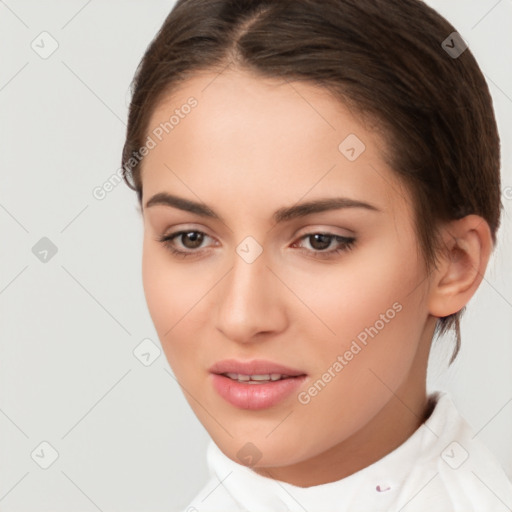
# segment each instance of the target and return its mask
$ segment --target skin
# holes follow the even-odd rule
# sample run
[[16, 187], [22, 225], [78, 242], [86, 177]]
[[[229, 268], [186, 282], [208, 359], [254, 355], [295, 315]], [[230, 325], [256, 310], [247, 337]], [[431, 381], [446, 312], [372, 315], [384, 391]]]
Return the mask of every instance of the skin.
[[[431, 413], [426, 394], [426, 368], [436, 317], [456, 312], [464, 306], [480, 284], [491, 248], [488, 224], [476, 215], [449, 224], [441, 231], [447, 251], [434, 271], [427, 274], [416, 236], [409, 193], [382, 159], [383, 141], [361, 119], [324, 90], [304, 82], [287, 84], [231, 69], [221, 74], [212, 71], [197, 74], [161, 102], [152, 114], [148, 134], [193, 95], [199, 103], [143, 160], [143, 283], [149, 311], [171, 367], [193, 411], [226, 456], [243, 465], [236, 453], [249, 441], [262, 453], [253, 470], [260, 474], [303, 487], [331, 482], [345, 477], [378, 460], [404, 442]], [[305, 391], [325, 373], [365, 328], [371, 326], [397, 302], [402, 309], [308, 404], [300, 404], [295, 393], [272, 408], [254, 411], [238, 409], [221, 398], [212, 387], [208, 369], [214, 362], [231, 357], [240, 360], [267, 359], [301, 370], [309, 376], [299, 391]], [[275, 224], [271, 216], [277, 209], [304, 201], [342, 196], [370, 204], [379, 211], [356, 207], [330, 210]], [[212, 219], [161, 204], [145, 207], [147, 200], [163, 192], [206, 204], [223, 219]], [[356, 238], [353, 248], [323, 259], [314, 238], [304, 236], [318, 232]], [[182, 230], [206, 233], [199, 248], [182, 236], [174, 239], [174, 248], [194, 254], [187, 258], [177, 257], [157, 238]], [[350, 133], [365, 143], [366, 150], [352, 163], [337, 148]], [[250, 264], [238, 255], [235, 248], [249, 235], [264, 249], [260, 256]], [[326, 251], [341, 247], [333, 237]]]

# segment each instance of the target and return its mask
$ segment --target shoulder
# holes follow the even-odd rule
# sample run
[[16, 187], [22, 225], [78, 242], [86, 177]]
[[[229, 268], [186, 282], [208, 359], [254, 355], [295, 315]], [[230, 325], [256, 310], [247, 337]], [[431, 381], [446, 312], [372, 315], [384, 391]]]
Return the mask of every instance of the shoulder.
[[480, 441], [464, 418], [460, 414], [449, 396], [446, 392], [436, 392], [438, 400], [433, 413], [423, 426], [425, 443], [424, 449], [419, 455], [417, 463], [402, 489], [403, 497], [412, 496], [404, 508], [402, 512], [433, 509], [437, 512], [470, 512], [474, 511], [499, 512], [512, 509], [512, 484], [494, 454]]

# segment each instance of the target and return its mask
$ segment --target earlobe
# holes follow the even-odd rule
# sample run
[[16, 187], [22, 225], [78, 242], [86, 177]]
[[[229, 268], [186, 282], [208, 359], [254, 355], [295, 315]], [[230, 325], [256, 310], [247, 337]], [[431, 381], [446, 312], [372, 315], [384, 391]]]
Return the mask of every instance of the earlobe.
[[478, 288], [483, 278], [492, 250], [492, 239], [489, 225], [482, 217], [475, 215], [469, 215], [464, 218], [447, 223], [442, 229], [441, 235], [443, 240], [444, 249], [433, 277], [429, 298], [429, 313], [436, 317], [444, 317], [458, 312], [467, 304]]

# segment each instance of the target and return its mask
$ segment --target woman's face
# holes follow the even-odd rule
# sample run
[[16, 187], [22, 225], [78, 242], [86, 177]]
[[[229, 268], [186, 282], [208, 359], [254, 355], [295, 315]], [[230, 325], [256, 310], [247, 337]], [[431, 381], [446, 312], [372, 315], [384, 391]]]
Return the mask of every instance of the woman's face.
[[[259, 468], [271, 468], [272, 476], [293, 467], [334, 453], [341, 461], [348, 453], [361, 455], [373, 443], [390, 444], [395, 432], [412, 432], [421, 422], [414, 411], [422, 411], [428, 350], [434, 325], [427, 306], [429, 280], [418, 252], [409, 195], [381, 156], [382, 142], [355, 116], [323, 90], [310, 84], [262, 79], [239, 71], [197, 74], [156, 109], [150, 122], [143, 171], [143, 282], [149, 310], [170, 365], [193, 410], [219, 447], [233, 460]], [[212, 373], [212, 367], [229, 359], [235, 367], [215, 367], [214, 372], [261, 374], [287, 374], [271, 365], [283, 365], [300, 376], [284, 380], [250, 384]], [[265, 360], [269, 365], [238, 368], [235, 364], [251, 362]], [[317, 206], [300, 208], [308, 202]]]

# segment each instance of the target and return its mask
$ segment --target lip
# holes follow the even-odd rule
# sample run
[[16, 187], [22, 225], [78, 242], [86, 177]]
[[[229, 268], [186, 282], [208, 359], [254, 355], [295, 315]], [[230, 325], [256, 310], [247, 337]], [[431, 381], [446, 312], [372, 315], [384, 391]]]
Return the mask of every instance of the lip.
[[[303, 371], [265, 360], [239, 361], [230, 359], [217, 362], [210, 369], [213, 387], [222, 398], [232, 405], [241, 409], [258, 410], [269, 408], [278, 404], [299, 388], [307, 378], [307, 374]], [[251, 384], [238, 382], [227, 377], [223, 373], [235, 373], [247, 375], [262, 375], [276, 373], [290, 377], [288, 378], [266, 383]]]
[[209, 370], [211, 373], [219, 375], [226, 373], [235, 373], [247, 375], [262, 375], [276, 373], [292, 377], [296, 377], [306, 375], [304, 371], [292, 368], [266, 360], [258, 359], [250, 361], [238, 361], [234, 359], [227, 359], [215, 363]]
[[288, 397], [301, 386], [307, 378], [307, 375], [298, 376], [261, 384], [255, 384], [241, 383], [223, 375], [215, 374], [211, 374], [212, 382], [212, 386], [222, 398], [232, 405], [241, 409], [254, 410], [266, 409], [276, 405]]

